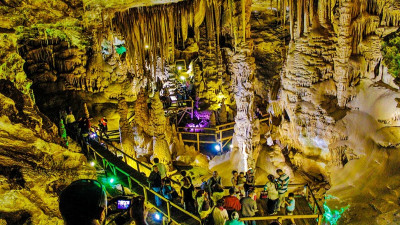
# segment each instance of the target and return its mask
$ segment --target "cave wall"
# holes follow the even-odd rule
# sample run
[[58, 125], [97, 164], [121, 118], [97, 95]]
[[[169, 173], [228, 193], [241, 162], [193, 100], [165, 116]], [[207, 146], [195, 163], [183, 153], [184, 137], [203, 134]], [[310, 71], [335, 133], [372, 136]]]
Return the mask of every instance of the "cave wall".
[[326, 193], [335, 197], [330, 200], [331, 206], [340, 207], [351, 206], [340, 221], [344, 224], [398, 224], [392, 214], [399, 210], [398, 200], [398, 183], [392, 180], [398, 176], [397, 155], [398, 141], [394, 134], [398, 123], [396, 118], [399, 112], [397, 106], [398, 88], [382, 61], [381, 44], [384, 37], [398, 29], [398, 5], [393, 1], [312, 1], [289, 1], [290, 8], [289, 19], [291, 39], [286, 62], [281, 74], [280, 107], [287, 114], [277, 132], [279, 141], [289, 149], [289, 161], [296, 170], [306, 174], [308, 180], [315, 183], [327, 182], [332, 188]]

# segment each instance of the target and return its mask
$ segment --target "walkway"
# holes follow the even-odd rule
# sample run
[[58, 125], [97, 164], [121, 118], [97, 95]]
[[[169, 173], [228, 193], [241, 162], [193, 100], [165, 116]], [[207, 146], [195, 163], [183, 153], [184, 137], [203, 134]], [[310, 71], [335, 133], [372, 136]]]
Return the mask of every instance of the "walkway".
[[[156, 209], [166, 217], [168, 221], [173, 221], [174, 223], [186, 225], [192, 225], [201, 224], [201, 220], [195, 215], [188, 212], [181, 207], [168, 200], [148, 187], [147, 178], [143, 171], [150, 170], [150, 167], [125, 154], [124, 153], [122, 158], [114, 154], [98, 142], [90, 139], [88, 145], [81, 139], [77, 138], [74, 134], [69, 136], [73, 137], [81, 145], [84, 152], [87, 156], [93, 160], [105, 170], [112, 173], [115, 178], [116, 176], [115, 182], [126, 185], [133, 193], [144, 196], [146, 204], [149, 204]], [[154, 200], [155, 195], [162, 199], [163, 203], [161, 207], [157, 207]], [[132, 163], [137, 165], [135, 170], [130, 166]]]
[[[133, 193], [144, 196], [147, 203], [151, 205], [165, 216], [168, 220], [180, 224], [186, 224], [190, 225], [201, 224], [201, 220], [195, 215], [188, 212], [181, 207], [169, 201], [162, 196], [154, 192], [148, 187], [146, 173], [148, 174], [151, 170], [149, 166], [133, 158], [114, 146], [108, 150], [106, 146], [94, 140], [89, 141], [90, 145], [86, 145], [82, 140], [75, 138], [81, 145], [88, 157], [93, 159], [107, 171], [112, 173], [118, 183], [123, 184], [130, 189]], [[269, 216], [265, 216], [266, 200], [259, 199], [258, 202], [259, 213], [257, 217], [245, 218], [240, 219], [244, 221], [249, 220], [256, 220], [258, 225], [266, 225], [275, 220], [280, 220], [284, 224], [289, 224], [290, 218], [294, 218], [297, 225], [320, 225], [323, 214], [319, 205], [312, 192], [308, 187], [303, 184], [289, 184], [289, 191], [293, 191], [293, 189], [298, 188], [305, 191], [304, 195], [300, 195], [296, 196], [296, 209], [294, 215], [286, 216], [283, 211], [279, 215]], [[155, 207], [154, 195], [160, 196], [164, 204], [160, 207]], [[263, 187], [259, 185], [256, 188], [258, 194]], [[172, 180], [175, 184], [179, 184], [177, 180]], [[225, 189], [230, 189], [226, 185]]]

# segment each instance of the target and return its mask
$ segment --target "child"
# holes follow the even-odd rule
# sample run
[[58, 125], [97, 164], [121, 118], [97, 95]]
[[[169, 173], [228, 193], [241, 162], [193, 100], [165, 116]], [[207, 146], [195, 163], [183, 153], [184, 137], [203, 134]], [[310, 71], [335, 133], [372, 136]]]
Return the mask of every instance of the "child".
[[241, 196], [244, 196], [244, 185], [246, 182], [246, 177], [244, 176], [244, 172], [240, 172], [239, 177], [237, 179], [237, 187], [239, 191]]
[[[295, 209], [295, 204], [294, 193], [289, 193], [288, 197], [288, 201], [285, 201], [286, 209], [286, 214], [289, 215], [293, 215], [293, 213]], [[292, 225], [295, 225], [294, 219], [292, 217], [291, 219]]]

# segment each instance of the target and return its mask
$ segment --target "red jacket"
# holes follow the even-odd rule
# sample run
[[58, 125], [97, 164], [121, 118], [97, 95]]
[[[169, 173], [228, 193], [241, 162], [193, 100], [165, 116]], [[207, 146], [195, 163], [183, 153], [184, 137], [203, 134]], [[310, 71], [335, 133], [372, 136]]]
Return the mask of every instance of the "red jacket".
[[240, 211], [241, 209], [241, 204], [238, 198], [234, 196], [227, 196], [223, 199], [225, 199], [225, 203], [224, 208], [229, 211], [231, 211], [235, 210], [236, 211]]

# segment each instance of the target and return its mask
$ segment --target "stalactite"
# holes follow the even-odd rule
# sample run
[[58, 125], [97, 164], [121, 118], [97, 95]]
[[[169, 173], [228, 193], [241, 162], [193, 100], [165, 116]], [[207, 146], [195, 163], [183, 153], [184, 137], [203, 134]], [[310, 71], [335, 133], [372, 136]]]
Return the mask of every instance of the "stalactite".
[[242, 40], [244, 44], [246, 40], [246, 19], [245, 4], [245, 0], [241, 0], [242, 12], [241, 11], [242, 21], [242, 36], [243, 34]]
[[294, 13], [295, 9], [294, 6], [294, 0], [289, 0], [290, 13], [289, 17], [290, 21], [290, 35], [292, 40], [294, 40]]
[[305, 0], [298, 0], [297, 3], [297, 38], [300, 38], [302, 33], [302, 26], [303, 12], [302, 14], [303, 6], [303, 1]]

